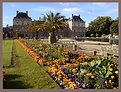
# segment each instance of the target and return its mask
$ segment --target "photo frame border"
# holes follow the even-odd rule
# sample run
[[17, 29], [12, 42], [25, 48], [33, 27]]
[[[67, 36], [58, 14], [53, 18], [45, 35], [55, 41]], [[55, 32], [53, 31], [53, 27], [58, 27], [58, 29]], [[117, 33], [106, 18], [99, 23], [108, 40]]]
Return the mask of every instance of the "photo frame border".
[[[0, 21], [1, 19], [0, 24], [0, 71], [1, 69], [0, 74], [0, 92], [29, 92], [27, 91], [32, 92], [95, 92], [93, 91], [100, 92], [121, 92], [121, 60], [120, 62], [121, 58], [121, 20], [120, 22], [121, 18], [121, 1], [119, 0], [65, 0], [67, 1], [63, 0], [16, 0], [18, 1], [14, 0], [4, 0], [0, 1]], [[3, 89], [3, 85], [2, 72], [2, 49], [3, 47], [2, 42], [3, 38], [2, 40], [3, 36], [2, 33], [3, 29], [2, 26], [3, 20], [2, 22], [3, 18], [2, 20], [3, 16], [3, 2], [117, 2], [118, 4], [119, 10], [118, 8], [119, 14], [118, 12], [119, 18], [119, 62], [118, 60], [119, 64], [119, 89], [73, 89], [75, 90], [68, 89], [70, 90], [62, 89]]]

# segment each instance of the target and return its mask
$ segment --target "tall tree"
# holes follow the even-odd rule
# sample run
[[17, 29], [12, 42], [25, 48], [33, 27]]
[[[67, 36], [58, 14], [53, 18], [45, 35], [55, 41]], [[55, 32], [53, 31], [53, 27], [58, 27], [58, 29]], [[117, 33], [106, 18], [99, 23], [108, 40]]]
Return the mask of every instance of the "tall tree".
[[118, 34], [119, 30], [118, 22], [118, 18], [114, 20], [114, 22], [113, 20], [111, 25], [110, 28], [110, 32], [113, 36], [114, 32], [116, 34]]
[[59, 28], [60, 29], [67, 28], [68, 26], [68, 25], [65, 20], [65, 16], [61, 16], [60, 13], [55, 13], [55, 14], [52, 12], [47, 13], [49, 14], [44, 15], [44, 17], [46, 20], [44, 24], [46, 27], [46, 28], [49, 32], [49, 43], [52, 44], [57, 42], [56, 36], [55, 32], [56, 34], [56, 30], [57, 32]]
[[95, 37], [96, 35], [97, 34], [100, 36], [104, 34], [109, 34], [110, 32], [110, 26], [112, 21], [111, 17], [107, 16], [102, 17], [104, 16], [100, 16], [98, 17], [89, 23], [88, 31], [91, 31], [87, 33], [94, 34]]

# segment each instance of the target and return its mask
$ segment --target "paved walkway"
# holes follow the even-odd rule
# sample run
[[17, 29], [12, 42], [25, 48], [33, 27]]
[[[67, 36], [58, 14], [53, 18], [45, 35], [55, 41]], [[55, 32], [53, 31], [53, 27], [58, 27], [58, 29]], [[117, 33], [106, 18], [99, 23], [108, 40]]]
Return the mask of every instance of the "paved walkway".
[[[61, 43], [66, 43], [64, 42], [68, 43], [72, 43], [75, 42], [78, 46], [80, 51], [81, 50], [83, 52], [90, 54], [90, 55], [93, 54], [94, 50], [98, 51], [97, 52], [97, 55], [102, 55], [106, 54], [107, 49], [110, 53], [114, 53], [117, 54], [118, 52], [117, 53], [118, 49], [118, 45], [110, 45], [109, 42], [105, 42], [91, 41], [83, 41], [85, 42], [81, 41], [77, 41], [73, 39], [61, 39], [59, 41], [63, 42]], [[112, 51], [111, 48], [115, 49]]]
[[78, 43], [89, 44], [95, 44], [99, 45], [100, 44], [105, 45], [109, 45], [109, 42], [105, 42], [93, 41], [86, 41], [82, 42], [84, 41], [79, 41], [72, 39], [61, 39], [58, 41], [65, 42], [76, 42], [78, 45]]

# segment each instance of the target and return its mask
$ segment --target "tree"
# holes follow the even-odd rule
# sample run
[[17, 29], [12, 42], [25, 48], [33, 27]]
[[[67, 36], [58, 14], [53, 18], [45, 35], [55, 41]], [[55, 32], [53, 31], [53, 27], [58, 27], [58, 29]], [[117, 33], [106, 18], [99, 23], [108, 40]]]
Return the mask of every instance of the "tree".
[[38, 40], [38, 32], [43, 31], [45, 26], [44, 25], [44, 21], [37, 20], [39, 21], [35, 20], [31, 22], [33, 23], [32, 24], [27, 26], [26, 27], [26, 28], [29, 33], [31, 32], [35, 33], [33, 34], [36, 40], [37, 38]]
[[113, 21], [110, 27], [110, 32], [113, 36], [114, 32], [116, 34], [118, 34], [119, 31], [118, 26], [118, 19], [117, 19]]
[[60, 13], [56, 13], [54, 14], [53, 12], [49, 12], [51, 13], [44, 15], [44, 17], [46, 20], [44, 24], [46, 28], [47, 31], [48, 29], [49, 33], [49, 40], [50, 44], [56, 43], [57, 42], [56, 37], [55, 31], [56, 32], [60, 29], [67, 28], [68, 26], [65, 20], [65, 16], [61, 16]]
[[94, 34], [95, 37], [97, 33], [99, 37], [100, 36], [103, 34], [107, 34], [105, 35], [110, 34], [110, 26], [112, 21], [111, 17], [107, 16], [104, 17], [100, 16], [98, 17], [89, 23], [88, 31], [91, 31], [87, 33], [93, 34], [92, 33]]
[[50, 13], [43, 16], [42, 20], [37, 21], [33, 21], [32, 24], [27, 26], [26, 29], [27, 27], [28, 32], [32, 32], [36, 33], [34, 34], [37, 40], [38, 36], [38, 32], [43, 31], [49, 31], [49, 40], [50, 44], [56, 43], [57, 42], [56, 38], [56, 34], [60, 28], [61, 30], [68, 27], [68, 25], [65, 20], [66, 20], [65, 17], [66, 16], [61, 16], [60, 13], [55, 13], [55, 14], [52, 12], [50, 12]]

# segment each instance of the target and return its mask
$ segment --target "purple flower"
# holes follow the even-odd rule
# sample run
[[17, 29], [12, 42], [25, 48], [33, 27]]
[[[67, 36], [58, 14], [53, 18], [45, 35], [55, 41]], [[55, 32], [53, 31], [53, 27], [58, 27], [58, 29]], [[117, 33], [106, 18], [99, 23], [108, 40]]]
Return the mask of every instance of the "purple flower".
[[86, 88], [86, 85], [84, 84], [81, 86], [84, 88]]
[[74, 77], [74, 75], [71, 76]]
[[80, 82], [76, 81], [76, 84], [79, 85], [80, 85]]
[[69, 77], [72, 77], [72, 74], [68, 74]]
[[65, 68], [61, 67], [60, 66], [60, 70], [63, 70]]
[[65, 84], [62, 82], [59, 84], [62, 86]]
[[69, 74], [68, 73], [69, 78], [73, 78], [74, 76], [75, 75]]

